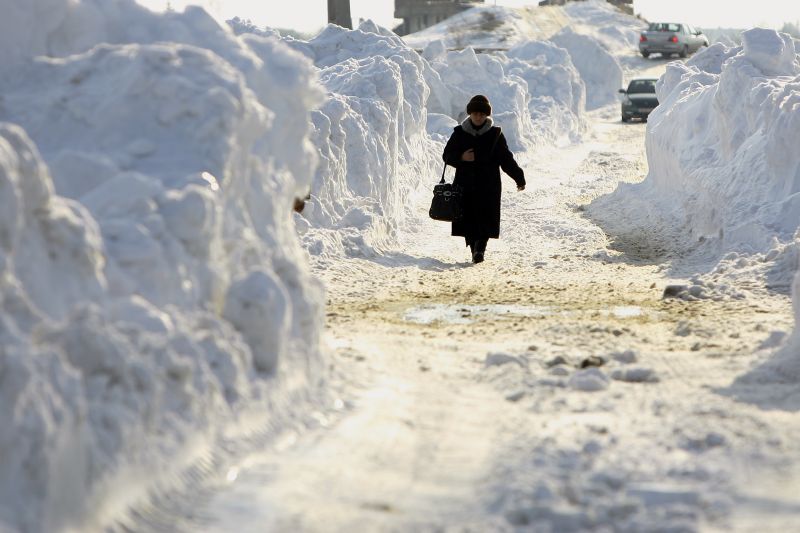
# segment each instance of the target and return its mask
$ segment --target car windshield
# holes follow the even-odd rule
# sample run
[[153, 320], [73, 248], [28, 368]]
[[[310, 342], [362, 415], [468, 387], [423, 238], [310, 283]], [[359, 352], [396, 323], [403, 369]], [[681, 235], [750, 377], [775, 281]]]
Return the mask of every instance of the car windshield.
[[647, 93], [655, 93], [656, 80], [635, 80], [631, 81], [627, 90], [628, 94]]
[[647, 31], [673, 32], [680, 32], [680, 25], [675, 23], [651, 23]]

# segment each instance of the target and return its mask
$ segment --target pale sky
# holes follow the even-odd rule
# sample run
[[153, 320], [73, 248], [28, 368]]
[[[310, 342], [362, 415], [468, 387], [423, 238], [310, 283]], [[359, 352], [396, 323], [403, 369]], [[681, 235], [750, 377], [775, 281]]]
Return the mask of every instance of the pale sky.
[[[703, 28], [727, 27], [740, 28], [759, 26], [778, 28], [785, 22], [800, 22], [800, 0], [760, 0], [756, 2], [729, 0], [634, 0], [634, 10], [649, 20], [682, 21]], [[228, 19], [238, 16], [244, 19], [250, 19], [258, 26], [267, 26], [293, 29], [308, 33], [318, 30], [327, 22], [327, 0], [215, 0], [171, 0], [172, 6], [179, 11], [188, 4], [200, 4], [217, 16]], [[359, 18], [369, 18], [386, 27], [394, 26], [393, 12], [394, 0], [351, 0], [352, 17], [357, 25]], [[497, 5], [512, 6], [537, 5], [539, 0], [496, 0]], [[136, 0], [141, 4], [155, 10], [162, 10], [166, 5], [168, 0]], [[486, 4], [493, 5], [495, 0], [486, 0]]]

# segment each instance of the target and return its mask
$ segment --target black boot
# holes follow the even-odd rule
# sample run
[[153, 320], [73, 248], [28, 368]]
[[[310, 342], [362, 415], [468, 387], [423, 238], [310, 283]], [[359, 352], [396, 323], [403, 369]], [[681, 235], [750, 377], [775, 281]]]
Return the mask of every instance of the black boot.
[[487, 243], [487, 239], [476, 239], [472, 247], [473, 252], [472, 257], [474, 264], [480, 263], [484, 261], [484, 255]]

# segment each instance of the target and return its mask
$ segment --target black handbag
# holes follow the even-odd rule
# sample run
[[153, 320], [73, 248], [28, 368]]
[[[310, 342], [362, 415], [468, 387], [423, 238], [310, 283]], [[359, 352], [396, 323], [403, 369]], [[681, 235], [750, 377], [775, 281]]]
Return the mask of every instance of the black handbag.
[[462, 214], [462, 191], [460, 187], [450, 183], [446, 183], [444, 178], [447, 165], [445, 164], [440, 182], [434, 188], [429, 214], [432, 219], [451, 222], [459, 219]]

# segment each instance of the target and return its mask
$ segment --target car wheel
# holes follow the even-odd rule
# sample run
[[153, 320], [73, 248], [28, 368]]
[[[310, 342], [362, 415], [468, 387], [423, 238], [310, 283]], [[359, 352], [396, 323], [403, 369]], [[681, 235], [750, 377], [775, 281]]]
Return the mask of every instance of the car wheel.
[[688, 46], [685, 45], [682, 49], [679, 55], [680, 55], [681, 58], [686, 58], [688, 55]]
[[644, 51], [643, 50], [642, 55], [644, 58], [648, 58], [650, 54], [649, 52]]
[[623, 113], [622, 118], [622, 122], [626, 123], [630, 121], [631, 119], [625, 115]]

